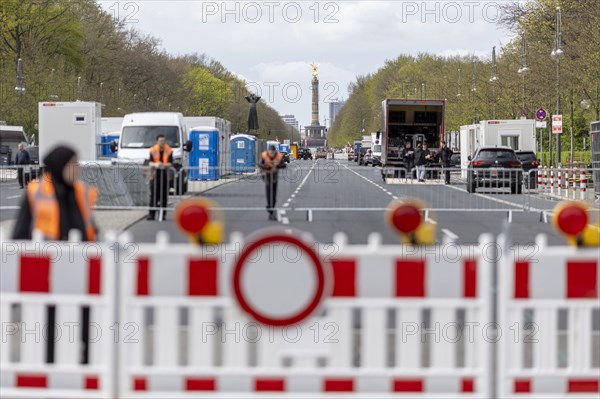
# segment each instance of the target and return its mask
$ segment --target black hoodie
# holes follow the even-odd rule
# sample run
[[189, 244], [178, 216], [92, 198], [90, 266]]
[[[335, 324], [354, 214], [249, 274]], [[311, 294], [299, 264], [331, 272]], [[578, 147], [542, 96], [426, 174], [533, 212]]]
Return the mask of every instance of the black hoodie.
[[[58, 146], [49, 153], [44, 159], [45, 170], [51, 177], [59, 207], [59, 214], [60, 232], [59, 240], [67, 240], [69, 231], [75, 229], [81, 231], [82, 241], [88, 241], [84, 221], [77, 203], [73, 186], [66, 183], [63, 178], [63, 171], [69, 162], [76, 154], [73, 150], [65, 146]], [[33, 222], [30, 203], [27, 195], [25, 195], [22, 201], [20, 211], [13, 230], [13, 239], [31, 239], [33, 227]]]

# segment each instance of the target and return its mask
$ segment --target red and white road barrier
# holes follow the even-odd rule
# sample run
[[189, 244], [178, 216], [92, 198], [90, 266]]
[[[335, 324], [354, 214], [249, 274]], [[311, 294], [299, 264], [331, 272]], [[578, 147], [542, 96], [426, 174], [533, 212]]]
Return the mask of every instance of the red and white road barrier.
[[585, 169], [581, 169], [580, 180], [580, 200], [585, 200], [586, 198], [587, 184], [587, 178]]
[[[381, 246], [376, 241], [367, 246], [348, 246], [341, 241], [335, 243], [335, 251], [322, 258], [326, 267], [326, 297], [320, 310], [306, 321], [287, 328], [259, 326], [236, 305], [232, 297], [236, 288], [231, 281], [242, 242], [226, 244], [214, 251], [204, 252], [177, 244], [139, 245], [135, 256], [120, 266], [124, 273], [122, 321], [143, 325], [146, 312], [151, 310], [155, 316], [151, 336], [144, 327], [139, 332], [140, 345], [124, 345], [121, 358], [125, 381], [122, 385], [121, 397], [152, 397], [185, 395], [192, 391], [217, 392], [228, 397], [269, 391], [297, 395], [310, 394], [325, 397], [334, 392], [350, 392], [362, 396], [407, 393], [418, 393], [427, 397], [441, 394], [454, 397], [488, 397], [490, 376], [485, 364], [490, 355], [490, 347], [482, 331], [490, 317], [489, 286], [491, 265], [481, 254], [494, 248], [490, 238], [486, 238], [476, 249], [451, 244], [444, 248], [417, 249], [404, 246]], [[457, 353], [455, 337], [459, 312], [464, 312], [461, 320], [474, 326], [462, 354]], [[185, 363], [209, 371], [190, 375], [190, 369], [181, 365], [180, 348], [187, 347]], [[187, 328], [177, 328], [181, 306], [187, 309]], [[464, 357], [466, 373], [456, 368], [458, 356]], [[316, 251], [322, 255], [333, 248], [319, 245]], [[153, 361], [148, 365], [147, 347], [153, 348]], [[427, 364], [422, 364], [423, 352], [429, 352]], [[317, 373], [313, 370], [320, 364], [327, 366]], [[362, 341], [360, 347], [355, 344], [357, 333]], [[422, 340], [428, 334], [431, 338], [426, 346]], [[278, 258], [274, 251], [274, 263], [282, 262]], [[281, 366], [286, 362], [292, 365], [288, 369]]]
[[562, 169], [558, 169], [557, 172], [557, 194], [560, 195], [562, 194], [562, 187], [563, 183], [562, 178]]
[[[476, 246], [463, 246], [452, 243], [436, 246], [382, 245], [375, 234], [367, 245], [348, 245], [344, 235], [336, 235], [333, 244], [289, 245], [303, 235], [279, 233], [244, 240], [235, 234], [228, 244], [205, 247], [170, 243], [164, 233], [156, 243], [146, 244], [90, 244], [91, 249], [77, 251], [79, 244], [1, 242], [3, 259], [0, 268], [0, 318], [3, 338], [0, 342], [0, 398], [155, 398], [198, 397], [263, 398], [266, 392], [281, 398], [333, 398], [345, 393], [355, 398], [386, 398], [399, 397], [446, 398], [532, 397], [548, 399], [562, 397], [597, 398], [599, 369], [592, 345], [596, 315], [600, 310], [598, 293], [600, 285], [597, 251], [545, 246], [508, 248], [485, 234]], [[295, 323], [275, 327], [255, 321], [260, 317], [290, 319], [289, 312], [302, 315]], [[54, 344], [46, 344], [43, 333], [52, 319], [63, 331]], [[497, 312], [499, 324], [492, 321], [492, 292], [498, 292]], [[566, 335], [566, 353], [559, 352], [558, 335]], [[498, 264], [499, 286], [493, 285], [492, 271]], [[523, 363], [529, 350], [533, 352], [533, 365]], [[48, 365], [45, 356], [52, 347], [55, 359]], [[84, 343], [81, 325], [91, 326]], [[523, 325], [524, 319], [536, 323], [533, 330]], [[497, 359], [491, 346], [496, 340], [499, 346]], [[528, 348], [530, 335], [535, 334], [536, 344]], [[495, 375], [499, 392], [491, 392]], [[87, 364], [81, 364], [83, 353], [87, 353]]]
[[[501, 326], [509, 327], [507, 339], [500, 340], [499, 374], [500, 398], [516, 398], [528, 394], [536, 398], [555, 398], [559, 397], [598, 398], [600, 378], [600, 362], [591, 347], [594, 335], [598, 333], [592, 323], [594, 315], [600, 312], [599, 292], [600, 281], [598, 249], [579, 250], [561, 247], [547, 247], [539, 240], [532, 253], [531, 248], [516, 248], [515, 256], [503, 257], [501, 262], [499, 306], [498, 313]], [[559, 346], [558, 337], [561, 333], [566, 335], [566, 346]], [[527, 351], [532, 351], [532, 364], [526, 365], [525, 360]], [[559, 365], [559, 358], [566, 359]]]
[[[115, 321], [114, 265], [108, 246], [98, 244], [15, 241], [2, 243], [2, 262], [0, 270], [0, 313], [2, 332], [0, 343], [0, 396], [4, 398], [16, 397], [43, 398], [84, 398], [88, 397], [111, 398], [113, 387], [114, 343], [109, 329]], [[46, 358], [53, 353], [53, 362], [49, 365]], [[85, 343], [82, 333], [87, 330]]]
[[543, 179], [543, 170], [541, 164], [537, 169], [537, 186], [539, 189], [543, 189], [544, 180]]
[[553, 195], [555, 191], [555, 187], [556, 183], [555, 178], [554, 168], [555, 167], [551, 166], [550, 173], [550, 191]]

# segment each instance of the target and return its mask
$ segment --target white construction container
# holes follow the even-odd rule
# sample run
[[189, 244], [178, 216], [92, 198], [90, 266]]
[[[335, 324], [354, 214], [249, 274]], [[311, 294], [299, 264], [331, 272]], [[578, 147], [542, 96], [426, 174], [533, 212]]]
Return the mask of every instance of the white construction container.
[[39, 114], [39, 156], [42, 160], [49, 151], [58, 145], [67, 145], [76, 150], [80, 161], [96, 161], [100, 155], [101, 127], [101, 104], [96, 102], [40, 102], [38, 106]]
[[468, 157], [473, 155], [476, 149], [481, 146], [507, 146], [512, 148], [516, 151], [536, 151], [535, 124], [535, 120], [523, 119], [518, 120], [488, 120], [482, 121], [478, 124], [461, 126], [460, 132], [461, 166], [465, 171], [469, 163]]

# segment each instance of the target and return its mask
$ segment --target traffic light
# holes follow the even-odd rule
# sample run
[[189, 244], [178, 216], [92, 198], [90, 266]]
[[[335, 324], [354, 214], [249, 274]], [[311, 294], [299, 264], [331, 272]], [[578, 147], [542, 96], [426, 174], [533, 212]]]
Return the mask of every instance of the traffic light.
[[558, 204], [555, 208], [553, 214], [553, 224], [557, 230], [566, 236], [568, 244], [575, 247], [596, 247], [600, 246], [600, 225], [597, 221], [595, 225], [590, 223], [588, 212], [588, 207], [582, 203], [571, 201], [565, 201]]
[[216, 205], [209, 200], [202, 198], [195, 198], [182, 201], [175, 210], [174, 221], [183, 233], [187, 235], [191, 242], [199, 245], [206, 244], [218, 244], [222, 242], [223, 236], [223, 218], [222, 213], [214, 211]]
[[435, 224], [425, 220], [422, 214], [423, 204], [417, 200], [402, 201], [398, 200], [389, 204], [387, 211], [387, 220], [391, 228], [397, 231], [400, 235], [403, 243], [417, 245], [430, 245], [435, 243], [436, 239], [436, 228]]

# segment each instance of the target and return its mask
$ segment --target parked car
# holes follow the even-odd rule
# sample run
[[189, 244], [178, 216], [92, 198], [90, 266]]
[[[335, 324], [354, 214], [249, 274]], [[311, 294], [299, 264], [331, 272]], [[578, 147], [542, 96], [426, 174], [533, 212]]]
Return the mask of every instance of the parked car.
[[[374, 159], [373, 153], [371, 149], [366, 149], [366, 151], [362, 159], [362, 165], [369, 166], [367, 165], [371, 165], [375, 162]], [[360, 161], [359, 164], [361, 164]]]
[[313, 158], [311, 150], [308, 148], [300, 148], [298, 151], [298, 159], [307, 160], [312, 160]]
[[319, 158], [326, 159], [327, 159], [328, 154], [325, 148], [321, 147], [318, 147], [316, 151], [315, 158], [317, 161]]
[[30, 158], [31, 166], [25, 169], [25, 181], [29, 181], [37, 178], [41, 175], [40, 171], [39, 162], [39, 146], [29, 146], [24, 149], [29, 153]]
[[357, 159], [358, 165], [363, 165], [364, 163], [364, 158], [367, 152], [367, 151], [371, 150], [367, 147], [361, 147], [359, 152], [358, 155], [358, 161]]
[[531, 189], [536, 188], [537, 184], [537, 173], [531, 171], [537, 169], [540, 164], [538, 160], [534, 151], [516, 151], [515, 153], [517, 158], [522, 164], [522, 168], [524, 172], [524, 181], [527, 188]]
[[350, 152], [347, 152], [347, 160], [349, 161], [353, 161], [355, 159], [355, 155], [352, 151], [348, 151]]
[[470, 162], [467, 171], [467, 192], [474, 193], [478, 187], [486, 187], [501, 188], [510, 187], [512, 194], [520, 194], [522, 191], [522, 181], [523, 175], [521, 162], [517, 158], [513, 149], [509, 147], [499, 146], [493, 147], [485, 146], [477, 149], [474, 155], [468, 158]]
[[460, 152], [453, 152], [453, 153], [450, 160], [450, 166], [453, 168], [459, 168], [461, 165], [461, 156]]

